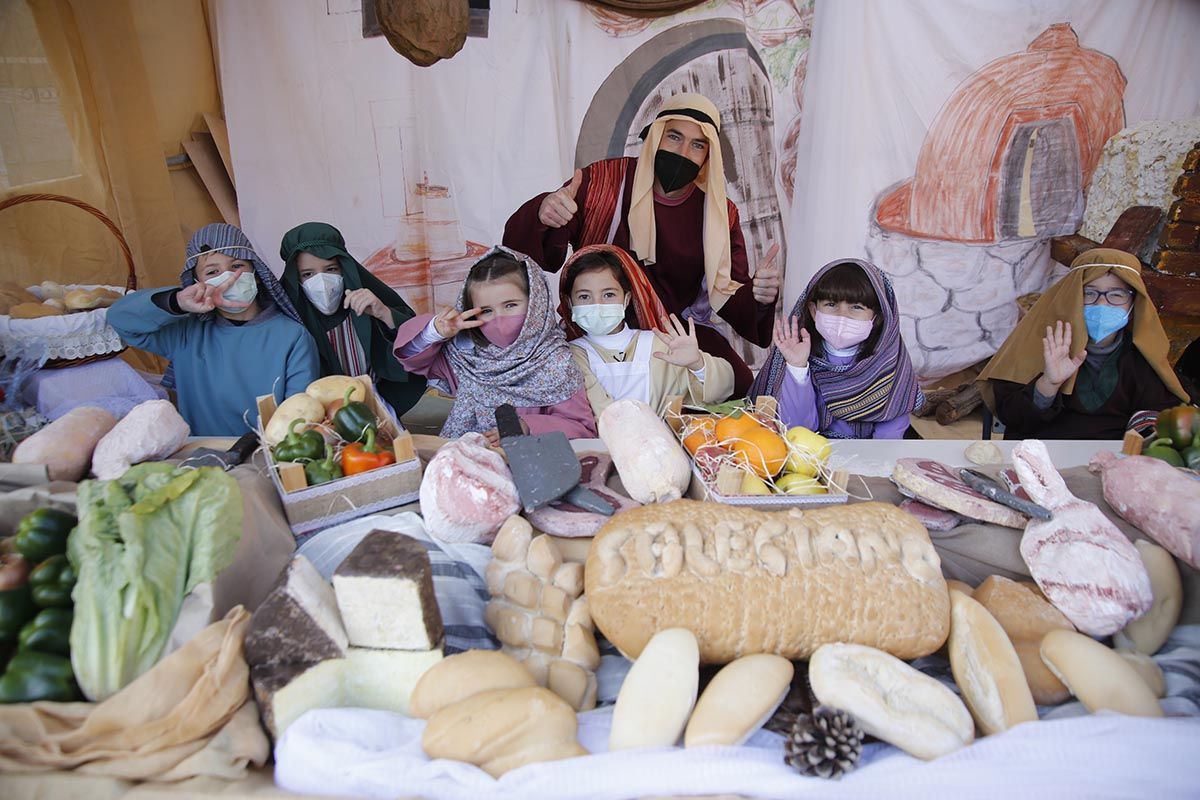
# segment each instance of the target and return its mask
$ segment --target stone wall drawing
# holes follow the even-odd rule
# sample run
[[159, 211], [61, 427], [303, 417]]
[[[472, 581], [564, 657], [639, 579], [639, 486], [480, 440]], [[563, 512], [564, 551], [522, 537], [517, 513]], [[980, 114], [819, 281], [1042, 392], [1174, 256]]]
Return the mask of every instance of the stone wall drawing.
[[927, 382], [968, 367], [993, 354], [1017, 323], [1017, 296], [1046, 288], [1052, 269], [1048, 249], [1049, 237], [1076, 232], [1083, 218], [1085, 189], [1106, 141], [1123, 127], [1125, 78], [1114, 58], [1081, 46], [1069, 23], [1052, 24], [1024, 50], [996, 59], [969, 76], [943, 105], [923, 141], [913, 177], [883, 191], [872, 208], [866, 246], [868, 256], [893, 278], [901, 311], [902, 329], [919, 376]]

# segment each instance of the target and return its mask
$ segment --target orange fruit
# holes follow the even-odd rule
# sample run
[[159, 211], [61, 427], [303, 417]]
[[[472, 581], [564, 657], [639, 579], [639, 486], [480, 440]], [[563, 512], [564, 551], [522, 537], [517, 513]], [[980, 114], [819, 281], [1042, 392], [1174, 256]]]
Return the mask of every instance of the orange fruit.
[[774, 432], [757, 425], [754, 429], [744, 432], [742, 436], [729, 445], [735, 456], [737, 462], [749, 468], [760, 478], [769, 478], [779, 473], [783, 468], [789, 456], [789, 450], [786, 440]]
[[685, 428], [687, 432], [682, 441], [686, 450], [694, 456], [699, 448], [704, 445], [715, 441], [714, 430], [717, 420], [712, 417], [704, 417], [697, 419], [692, 419], [687, 423]]
[[760, 421], [750, 414], [739, 411], [735, 411], [734, 413], [721, 419], [715, 424], [714, 433], [718, 441], [728, 446], [732, 446], [735, 440], [744, 438], [747, 433], [756, 430], [764, 430], [763, 426]]

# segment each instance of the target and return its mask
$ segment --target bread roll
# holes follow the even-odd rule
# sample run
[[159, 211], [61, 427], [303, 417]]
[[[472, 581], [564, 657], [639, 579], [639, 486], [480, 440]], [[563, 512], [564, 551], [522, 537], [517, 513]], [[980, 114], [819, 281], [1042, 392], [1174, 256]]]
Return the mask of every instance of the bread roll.
[[414, 718], [428, 719], [440, 710], [481, 692], [503, 689], [516, 689], [536, 686], [531, 673], [515, 659], [505, 653], [489, 650], [469, 650], [445, 658], [426, 671], [416, 683], [410, 699], [409, 712]]
[[699, 654], [696, 639], [690, 631], [683, 628], [672, 628], [656, 634], [646, 646], [625, 677], [614, 708], [610, 733], [609, 750], [615, 750], [639, 747], [670, 747], [678, 741], [696, 701], [699, 676]]
[[1020, 723], [1037, 720], [1037, 712], [1016, 651], [1001, 626], [981, 604], [959, 591], [951, 591], [951, 624], [949, 654], [954, 678], [980, 730], [986, 735], [1002, 732]]
[[102, 287], [91, 289], [78, 289], [66, 291], [63, 295], [62, 300], [68, 310], [77, 311], [111, 306], [117, 300], [121, 298], [121, 294]]
[[595, 536], [585, 571], [586, 594], [594, 623], [622, 653], [635, 659], [653, 634], [672, 627], [687, 627], [697, 636], [702, 663], [726, 663], [753, 653], [775, 653], [791, 660], [807, 658], [820, 644], [851, 641], [878, 647], [903, 658], [916, 658], [938, 650], [949, 630], [949, 600], [938, 557], [923, 526], [913, 516], [885, 503], [866, 503], [783, 513], [766, 513], [712, 503], [682, 500], [632, 509], [615, 515]]
[[935, 679], [923, 674], [904, 662], [880, 650], [855, 644], [829, 644], [821, 647], [813, 655], [809, 664], [809, 680], [814, 694], [822, 704], [846, 711], [856, 719], [863, 731], [923, 759], [937, 758], [971, 743], [974, 738], [974, 723], [970, 713], [955, 693]]
[[560, 698], [548, 689], [532, 687], [516, 689], [501, 689], [478, 693], [442, 709], [431, 718], [422, 735], [422, 748], [430, 758], [446, 758], [478, 765], [496, 779], [511, 770], [528, 764], [588, 755], [576, 740], [577, 724], [575, 712]]
[[1177, 623], [1181, 612], [1183, 593], [1180, 574], [1174, 559], [1167, 550], [1149, 541], [1139, 540], [1135, 545], [1150, 578], [1153, 605], [1146, 613], [1130, 622], [1114, 635], [1114, 644], [1116, 648], [1132, 650], [1149, 655], [1156, 653], [1164, 644]]
[[968, 596], [972, 596], [974, 590], [967, 584], [961, 581], [952, 579], [946, 581], [948, 591], [959, 591]]
[[1034, 584], [1015, 582], [1001, 576], [990, 576], [976, 589], [973, 596], [995, 619], [1007, 634], [1015, 649], [1035, 703], [1042, 705], [1054, 705], [1064, 702], [1071, 696], [1069, 691], [1045, 665], [1040, 656], [1041, 639], [1051, 630], [1075, 630], [1069, 619], [1048, 602]]
[[72, 410], [21, 442], [13, 452], [12, 464], [43, 464], [47, 467], [49, 478], [54, 481], [79, 481], [88, 473], [96, 444], [116, 425], [117, 420], [110, 412], [96, 407], [82, 406]]
[[779, 656], [767, 654], [755, 654], [738, 659], [721, 669], [708, 685], [697, 703], [684, 735], [685, 747], [712, 745], [740, 745], [769, 719], [787, 694], [794, 672], [793, 663]]
[[1151, 657], [1141, 652], [1118, 650], [1117, 652], [1139, 675], [1146, 683], [1156, 698], [1163, 698], [1166, 693], [1165, 677], [1162, 670]]
[[1041, 646], [1041, 655], [1047, 665], [1083, 704], [1091, 712], [1104, 709], [1135, 716], [1162, 717], [1163, 713], [1151, 689], [1133, 666], [1117, 653], [1083, 634], [1056, 629], [1045, 636]]
[[59, 316], [63, 314], [63, 311], [55, 307], [38, 302], [25, 302], [10, 306], [7, 313], [14, 319], [32, 319], [53, 316]]
[[8, 314], [13, 306], [24, 304], [38, 304], [42, 302], [39, 298], [15, 282], [5, 281], [0, 284], [0, 314]]

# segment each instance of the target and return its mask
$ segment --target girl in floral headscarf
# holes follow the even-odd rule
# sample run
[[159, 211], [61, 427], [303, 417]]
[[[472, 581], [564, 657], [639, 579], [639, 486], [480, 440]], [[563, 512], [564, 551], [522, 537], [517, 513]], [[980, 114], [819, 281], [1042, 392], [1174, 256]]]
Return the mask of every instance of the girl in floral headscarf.
[[239, 436], [254, 427], [257, 396], [273, 394], [277, 402], [302, 391], [319, 376], [314, 340], [295, 318], [295, 312], [277, 281], [239, 229], [224, 223], [205, 226], [196, 232], [188, 243], [180, 288], [152, 289], [135, 292], [116, 302], [108, 311], [107, 320], [127, 344], [170, 358], [179, 409], [195, 436]]
[[435, 315], [423, 314], [401, 325], [397, 335], [394, 352], [408, 371], [426, 376], [456, 396], [454, 406], [440, 434], [452, 438], [471, 431], [484, 433], [492, 444], [498, 443], [494, 410], [503, 403], [514, 406], [527, 432], [535, 434], [559, 429], [572, 438], [587, 438], [596, 436], [595, 421], [587, 398], [582, 375], [574, 363], [551, 303], [549, 289], [539, 267], [527, 256], [496, 245], [471, 266], [456, 307]]

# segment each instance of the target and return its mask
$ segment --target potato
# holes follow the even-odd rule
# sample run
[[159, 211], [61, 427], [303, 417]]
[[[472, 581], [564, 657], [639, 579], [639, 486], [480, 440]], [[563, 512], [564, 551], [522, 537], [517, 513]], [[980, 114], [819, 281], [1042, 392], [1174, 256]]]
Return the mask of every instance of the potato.
[[347, 388], [354, 387], [351, 397], [351, 401], [363, 401], [366, 397], [366, 388], [360, 380], [351, 377], [335, 375], [322, 378], [312, 383], [306, 388], [305, 393], [319, 402], [326, 408], [335, 401], [343, 401]]
[[307, 394], [301, 393], [289, 397], [280, 405], [267, 423], [264, 429], [264, 440], [267, 445], [273, 447], [285, 438], [292, 421], [302, 419], [308, 422], [319, 422], [324, 419], [325, 411], [324, 406], [314, 398]]

